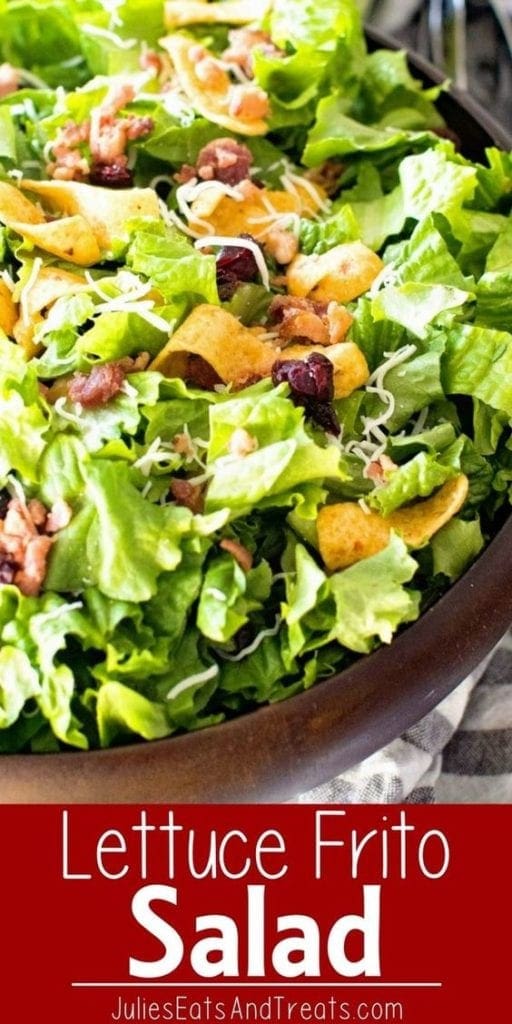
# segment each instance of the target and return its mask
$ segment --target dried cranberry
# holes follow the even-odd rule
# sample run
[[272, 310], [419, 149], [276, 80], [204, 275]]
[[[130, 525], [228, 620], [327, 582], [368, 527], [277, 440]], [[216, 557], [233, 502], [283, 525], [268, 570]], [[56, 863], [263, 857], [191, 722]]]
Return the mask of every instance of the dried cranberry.
[[101, 186], [114, 189], [122, 189], [131, 187], [133, 184], [133, 175], [129, 168], [121, 164], [116, 163], [108, 164], [100, 164], [98, 163], [93, 165], [90, 174], [90, 182], [95, 185]]
[[0, 559], [0, 584], [9, 584], [13, 583], [18, 568], [17, 564], [8, 559]]
[[[253, 252], [244, 247], [234, 245], [222, 248], [217, 257], [217, 284], [221, 300], [226, 301], [232, 297], [239, 283], [244, 283], [256, 281], [259, 274], [258, 266]], [[251, 235], [244, 234], [239, 237], [254, 241]]]
[[327, 432], [336, 435], [340, 434], [340, 426], [332, 402], [334, 395], [334, 374], [333, 365], [328, 358], [319, 353], [312, 353], [303, 360], [285, 360], [274, 363], [272, 370], [272, 379], [275, 386], [286, 381], [290, 387], [292, 399], [296, 405], [304, 407], [306, 414]]
[[277, 361], [272, 368], [272, 378], [275, 385], [286, 381], [289, 385], [294, 399], [313, 399], [323, 403], [331, 401], [334, 395], [333, 370], [333, 365], [328, 358], [319, 353], [312, 353], [303, 360], [291, 360]]

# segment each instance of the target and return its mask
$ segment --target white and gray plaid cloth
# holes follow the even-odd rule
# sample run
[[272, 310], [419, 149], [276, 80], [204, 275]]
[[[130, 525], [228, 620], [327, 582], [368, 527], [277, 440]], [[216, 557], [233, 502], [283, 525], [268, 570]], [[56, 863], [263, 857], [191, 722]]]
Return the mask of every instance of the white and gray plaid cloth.
[[510, 631], [487, 660], [429, 714], [395, 741], [334, 780], [302, 795], [298, 802], [379, 803], [512, 803], [512, 633]]

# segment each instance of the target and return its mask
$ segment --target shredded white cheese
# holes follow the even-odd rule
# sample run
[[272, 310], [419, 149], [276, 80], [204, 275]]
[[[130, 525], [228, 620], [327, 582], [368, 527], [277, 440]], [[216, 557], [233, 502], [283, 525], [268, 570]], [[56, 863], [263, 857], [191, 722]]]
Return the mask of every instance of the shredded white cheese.
[[245, 248], [253, 253], [264, 287], [270, 291], [270, 279], [267, 266], [260, 248], [257, 243], [249, 239], [232, 236], [219, 236], [211, 235], [202, 237], [195, 242], [195, 247], [199, 249], [209, 247], [219, 247], [221, 248], [231, 246]]
[[300, 199], [301, 197], [297, 187], [298, 185], [308, 193], [316, 205], [322, 212], [326, 213], [330, 212], [331, 204], [330, 200], [324, 199], [319, 191], [314, 184], [306, 178], [293, 172], [289, 167], [280, 179], [286, 191], [289, 191]]
[[254, 639], [251, 644], [244, 648], [234, 655], [228, 654], [223, 652], [219, 652], [225, 660], [237, 662], [250, 655], [257, 650], [265, 638], [277, 635], [281, 625], [281, 617], [277, 615], [274, 627], [261, 630]]
[[170, 689], [167, 694], [167, 699], [170, 700], [174, 699], [186, 690], [195, 685], [206, 682], [216, 677], [220, 671], [218, 665], [212, 665], [203, 672], [192, 675], [181, 680]]
[[362, 417], [363, 433], [367, 439], [374, 439], [380, 444], [386, 444], [386, 436], [381, 428], [391, 419], [395, 409], [395, 400], [393, 394], [384, 387], [384, 379], [389, 371], [404, 362], [412, 356], [416, 350], [416, 346], [412, 344], [405, 346], [393, 353], [385, 353], [385, 360], [370, 377], [365, 390], [369, 393], [376, 394], [386, 406], [383, 412], [377, 417]]
[[173, 452], [172, 446], [168, 443], [162, 441], [159, 436], [153, 440], [148, 448], [133, 464], [133, 468], [139, 469], [144, 476], [149, 477], [153, 466], [162, 463], [168, 462], [172, 456]]

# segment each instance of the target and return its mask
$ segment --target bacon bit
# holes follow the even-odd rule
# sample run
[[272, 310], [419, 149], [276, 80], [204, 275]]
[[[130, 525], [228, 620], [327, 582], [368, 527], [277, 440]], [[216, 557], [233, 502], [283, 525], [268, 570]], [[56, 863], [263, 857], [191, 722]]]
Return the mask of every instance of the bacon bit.
[[45, 525], [47, 518], [47, 511], [44, 505], [36, 499], [31, 499], [28, 503], [27, 509], [32, 523], [38, 528]]
[[231, 100], [229, 106], [229, 116], [242, 118], [246, 120], [256, 120], [266, 117], [269, 112], [269, 100], [267, 94], [260, 88], [256, 86], [245, 86], [241, 85], [233, 88]]
[[267, 33], [261, 31], [243, 28], [230, 30], [228, 37], [230, 45], [223, 53], [223, 60], [229, 63], [238, 65], [247, 77], [252, 78], [254, 73], [253, 64], [253, 53], [255, 49], [269, 56], [284, 56], [284, 52], [276, 47]]
[[19, 88], [20, 82], [20, 71], [8, 63], [2, 63], [0, 66], [0, 99], [15, 92]]
[[89, 374], [75, 374], [68, 386], [68, 396], [71, 401], [81, 405], [85, 408], [94, 408], [106, 404], [120, 392], [125, 378], [125, 371], [118, 361], [94, 366]]
[[126, 356], [116, 362], [124, 370], [125, 374], [130, 374], [145, 371], [151, 360], [151, 355], [147, 352], [141, 352], [135, 357]]
[[253, 563], [253, 557], [249, 551], [240, 543], [234, 540], [228, 539], [223, 539], [220, 543], [220, 548], [232, 555], [244, 572], [248, 573], [252, 569]]
[[72, 516], [72, 510], [68, 503], [62, 499], [58, 499], [53, 505], [46, 519], [46, 533], [53, 534], [65, 528], [71, 520]]
[[176, 453], [188, 457], [194, 457], [196, 454], [196, 450], [188, 433], [177, 433], [173, 439], [173, 448]]
[[397, 466], [391, 458], [385, 454], [381, 454], [379, 458], [369, 463], [365, 469], [363, 475], [376, 483], [384, 483], [389, 473], [397, 469]]
[[204, 505], [204, 496], [202, 486], [192, 484], [185, 480], [176, 478], [171, 481], [170, 488], [170, 492], [176, 504], [187, 508], [195, 514], [199, 514], [203, 511]]
[[327, 346], [343, 340], [354, 318], [343, 307], [334, 302], [328, 305], [305, 298], [290, 296], [276, 296], [269, 307], [270, 323], [277, 325], [279, 339], [287, 343], [293, 340], [311, 342]]
[[304, 177], [320, 188], [330, 197], [337, 193], [339, 186], [339, 181], [346, 166], [340, 161], [328, 159], [321, 165], [304, 173]]
[[154, 77], [158, 77], [161, 75], [163, 68], [162, 56], [154, 50], [146, 49], [140, 54], [139, 65], [141, 69], [151, 71], [154, 73]]
[[52, 538], [45, 536], [38, 536], [29, 541], [26, 547], [23, 567], [15, 574], [14, 583], [25, 596], [38, 596], [41, 586], [46, 574], [47, 559], [52, 543]]
[[329, 344], [333, 345], [343, 341], [349, 329], [353, 322], [353, 316], [349, 313], [345, 307], [334, 302], [330, 302], [327, 312], [327, 317], [329, 324]]
[[[228, 137], [213, 140], [200, 150], [195, 167], [185, 163], [174, 177], [179, 184], [186, 184], [194, 178], [198, 178], [204, 181], [211, 181], [216, 180], [232, 187], [239, 186], [242, 181], [244, 186], [251, 184], [248, 180], [253, 157], [247, 146]], [[257, 190], [255, 186], [251, 186], [252, 191]]]
[[[13, 498], [9, 501], [4, 519], [0, 519], [0, 584], [15, 584], [25, 596], [38, 596], [46, 574], [47, 560], [53, 541], [46, 533], [40, 533], [38, 529], [48, 530], [48, 522], [52, 514], [48, 517], [46, 508], [36, 499], [31, 499], [26, 506], [17, 498]], [[69, 513], [68, 522], [71, 517], [71, 509], [67, 506]]]
[[276, 228], [269, 232], [265, 237], [264, 242], [264, 246], [267, 251], [279, 264], [284, 265], [290, 264], [297, 254], [299, 249], [298, 239], [292, 232], [282, 229]]
[[185, 184], [189, 182], [193, 179], [197, 177], [196, 168], [188, 164], [184, 164], [179, 171], [174, 174], [174, 179], [177, 183], [181, 184]]
[[120, 170], [126, 168], [127, 162], [125, 151], [128, 143], [146, 135], [152, 131], [154, 123], [152, 118], [130, 115], [123, 117], [117, 117], [120, 110], [135, 98], [135, 90], [131, 84], [125, 83], [111, 88], [102, 104], [92, 110], [90, 121], [79, 124], [71, 120], [60, 130], [52, 147], [54, 159], [47, 167], [48, 174], [58, 180], [85, 180], [91, 173], [90, 164], [81, 147], [89, 145], [93, 162], [98, 168], [114, 166]]
[[258, 449], [258, 440], [243, 428], [236, 428], [231, 437], [228, 446], [229, 453], [238, 458], [243, 458]]

